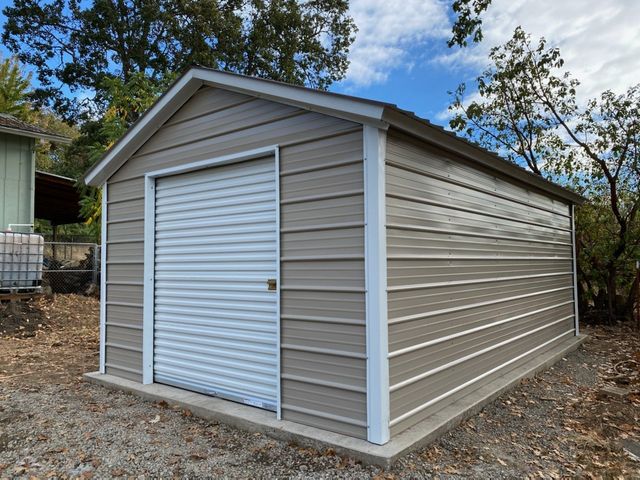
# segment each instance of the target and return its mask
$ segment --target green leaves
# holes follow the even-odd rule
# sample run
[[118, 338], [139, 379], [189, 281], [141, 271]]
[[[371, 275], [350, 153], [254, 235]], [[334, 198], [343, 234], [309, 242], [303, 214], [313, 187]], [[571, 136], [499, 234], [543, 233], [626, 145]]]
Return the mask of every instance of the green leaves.
[[27, 120], [31, 110], [28, 100], [28, 96], [31, 88], [30, 81], [31, 76], [23, 73], [17, 59], [12, 57], [4, 60], [0, 59], [0, 113], [7, 113], [23, 120]]
[[457, 17], [452, 27], [452, 36], [448, 43], [449, 48], [455, 45], [462, 47], [467, 46], [469, 38], [475, 43], [480, 42], [483, 37], [481, 26], [481, 14], [491, 5], [491, 0], [455, 0], [452, 4], [452, 10]]
[[[161, 82], [166, 72], [180, 72], [195, 63], [225, 70], [325, 89], [345, 75], [348, 65], [347, 56], [356, 28], [348, 13], [348, 0], [94, 0], [90, 2], [75, 0], [16, 0], [13, 5], [3, 9], [7, 19], [2, 37], [6, 46], [17, 54], [21, 61], [36, 67], [40, 84], [33, 98], [75, 121], [102, 116], [108, 105], [102, 100], [110, 78], [116, 78], [127, 84], [136, 74], [142, 74], [155, 82]], [[73, 98], [80, 92], [90, 93], [89, 97]]]
[[[609, 319], [628, 314], [633, 301], [629, 274], [634, 258], [640, 258], [640, 167], [640, 84], [619, 95], [607, 90], [597, 99], [581, 102], [575, 99], [579, 81], [563, 70], [564, 62], [558, 48], [549, 46], [543, 37], [535, 44], [522, 28], [518, 27], [508, 42], [491, 50], [489, 57], [491, 64], [475, 81], [476, 93], [468, 98], [465, 84], [460, 85], [452, 94], [450, 127], [474, 141], [537, 173], [575, 188], [591, 199], [580, 211], [579, 224], [581, 288], [584, 300], [592, 302], [591, 307], [606, 310]], [[626, 297], [624, 302], [617, 301], [620, 294]]]

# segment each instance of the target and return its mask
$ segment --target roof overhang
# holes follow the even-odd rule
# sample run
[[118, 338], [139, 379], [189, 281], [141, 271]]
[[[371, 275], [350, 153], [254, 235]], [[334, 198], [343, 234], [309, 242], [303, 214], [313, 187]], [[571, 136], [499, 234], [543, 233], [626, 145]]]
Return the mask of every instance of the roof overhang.
[[76, 186], [76, 182], [74, 179], [39, 171], [35, 171], [34, 218], [49, 220], [54, 225], [72, 224], [81, 222], [80, 209], [80, 196]]
[[87, 172], [84, 178], [85, 184], [97, 186], [103, 184], [126, 160], [130, 156], [148, 140], [162, 124], [166, 121], [202, 86], [208, 86], [220, 88], [302, 108], [319, 112], [360, 123], [371, 123], [382, 127], [386, 127], [381, 120], [385, 105], [378, 102], [362, 100], [342, 95], [338, 95], [288, 84], [198, 67], [192, 67], [176, 80], [146, 113], [136, 121], [120, 140]]
[[65, 144], [70, 144], [73, 139], [66, 137], [53, 134], [36, 132], [17, 128], [13, 128], [4, 126], [0, 126], [0, 133], [5, 133], [25, 137], [45, 140], [56, 143]]
[[583, 203], [585, 199], [569, 190], [561, 187], [521, 168], [516, 165], [414, 115], [399, 109], [392, 104], [311, 89], [293, 85], [200, 67], [192, 67], [176, 80], [145, 114], [136, 121], [119, 141], [115, 143], [85, 175], [84, 180], [88, 185], [99, 186], [118, 170], [127, 159], [132, 155], [202, 86], [211, 86], [294, 106], [348, 120], [385, 129], [391, 126], [431, 143], [443, 149], [478, 163], [573, 203]]
[[514, 179], [532, 186], [538, 189], [575, 204], [583, 204], [587, 199], [572, 191], [520, 167], [505, 159], [473, 143], [469, 142], [442, 128], [429, 123], [415, 116], [397, 109], [387, 109], [384, 114], [383, 119], [396, 128], [449, 152], [481, 165], [491, 170], [497, 171]]

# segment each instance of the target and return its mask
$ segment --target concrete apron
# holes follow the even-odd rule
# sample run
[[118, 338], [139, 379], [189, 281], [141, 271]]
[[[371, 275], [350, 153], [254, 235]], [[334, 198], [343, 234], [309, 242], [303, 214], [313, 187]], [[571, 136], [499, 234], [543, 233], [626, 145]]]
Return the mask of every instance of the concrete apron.
[[128, 392], [151, 401], [165, 401], [189, 410], [198, 417], [226, 424], [251, 432], [259, 432], [276, 439], [318, 449], [333, 448], [338, 454], [352, 457], [365, 463], [388, 468], [403, 455], [425, 446], [473, 415], [504, 392], [516, 386], [522, 378], [534, 376], [538, 372], [554, 364], [568, 353], [574, 350], [587, 338], [584, 334], [570, 339], [539, 355], [525, 364], [508, 372], [486, 385], [447, 406], [427, 419], [395, 436], [386, 445], [376, 445], [363, 440], [284, 420], [277, 420], [272, 412], [221, 399], [160, 384], [145, 385], [110, 375], [94, 372], [83, 375], [87, 381], [112, 389]]

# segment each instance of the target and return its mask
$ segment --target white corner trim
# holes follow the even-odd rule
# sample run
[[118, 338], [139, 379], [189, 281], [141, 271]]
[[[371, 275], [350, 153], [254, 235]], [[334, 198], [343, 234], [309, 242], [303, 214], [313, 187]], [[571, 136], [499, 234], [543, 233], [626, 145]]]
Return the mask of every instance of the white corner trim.
[[579, 322], [579, 309], [577, 281], [577, 266], [576, 243], [575, 211], [575, 204], [571, 204], [571, 221], [572, 243], [572, 255], [573, 277], [574, 312], [575, 334], [577, 337], [580, 333]]
[[143, 256], [144, 266], [143, 270], [144, 274], [143, 289], [143, 339], [142, 343], [143, 353], [143, 384], [149, 384], [153, 383], [153, 354], [154, 332], [154, 308], [155, 242], [155, 177], [145, 176], [144, 198], [144, 245]]
[[106, 285], [107, 281], [106, 277], [107, 271], [106, 265], [107, 251], [107, 205], [108, 185], [105, 183], [102, 188], [101, 217], [101, 234], [100, 267], [100, 320], [99, 333], [100, 337], [99, 358], [99, 372], [102, 374], [106, 373], [106, 298], [107, 294]]
[[280, 210], [280, 155], [279, 146], [274, 146], [275, 166], [275, 185], [276, 207], [276, 278], [277, 292], [276, 305], [277, 357], [277, 407], [276, 416], [277, 420], [282, 420], [282, 402], [281, 379], [282, 372], [281, 367], [281, 339], [282, 335], [281, 326], [281, 260]]
[[[144, 241], [143, 326], [142, 356], [143, 360], [143, 384], [153, 384], [154, 370], [153, 359], [154, 335], [155, 237], [155, 198], [156, 178], [185, 173], [202, 169], [255, 159], [271, 155], [275, 155], [276, 187], [276, 195], [278, 199], [276, 210], [276, 223], [278, 232], [276, 245], [277, 255], [277, 319], [278, 331], [280, 327], [280, 253], [279, 217], [280, 213], [279, 196], [279, 145], [270, 145], [265, 147], [176, 166], [149, 172], [145, 176], [144, 221]], [[281, 407], [280, 376], [280, 335], [278, 335], [278, 369], [277, 414], [280, 419]]]
[[365, 198], [365, 271], [366, 293], [366, 335], [367, 357], [367, 409], [368, 429], [367, 438], [369, 442], [382, 445], [388, 442], [390, 437], [389, 363], [388, 354], [387, 287], [385, 209], [385, 175], [386, 131], [375, 127], [364, 125], [363, 130]]

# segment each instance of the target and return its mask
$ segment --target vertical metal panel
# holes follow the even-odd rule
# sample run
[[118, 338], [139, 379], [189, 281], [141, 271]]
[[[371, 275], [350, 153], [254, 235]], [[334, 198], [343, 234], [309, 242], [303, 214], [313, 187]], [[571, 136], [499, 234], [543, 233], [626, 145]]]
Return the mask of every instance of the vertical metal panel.
[[486, 384], [497, 375], [524, 362], [574, 332], [571, 220], [567, 204], [444, 153], [435, 148], [394, 131], [390, 131], [387, 145], [386, 208], [391, 430], [393, 436], [426, 418], [460, 397]]
[[34, 220], [33, 212], [34, 208], [35, 157], [34, 150], [34, 139], [5, 133], [0, 133], [0, 231], [5, 230], [9, 224], [32, 224]]
[[[302, 110], [290, 111], [260, 107], [260, 121], [248, 122], [241, 105], [264, 105], [248, 96], [207, 87], [197, 92], [163, 127], [162, 135], [173, 135], [178, 144], [157, 143], [144, 154], [138, 152], [109, 179], [109, 203], [114, 202], [110, 219], [107, 255], [111, 260], [129, 260], [143, 249], [143, 218], [144, 176], [147, 172], [276, 144], [280, 145], [281, 195], [288, 200], [281, 207], [281, 268], [292, 274], [293, 285], [281, 285], [282, 361], [282, 418], [366, 439], [366, 392], [353, 390], [354, 385], [362, 386], [365, 381], [365, 307], [363, 281], [364, 233], [364, 208], [362, 170], [362, 126], [350, 122]], [[137, 365], [128, 351], [107, 349], [107, 372], [142, 381], [142, 357]], [[118, 304], [109, 307], [106, 325], [127, 325], [134, 329], [142, 327], [142, 295], [128, 306]], [[138, 269], [120, 269], [119, 289], [130, 285], [138, 290], [144, 278]], [[293, 265], [301, 262], [312, 265], [318, 281], [308, 278], [302, 288], [294, 283], [305, 273]], [[173, 125], [188, 133], [191, 126], [205, 133], [210, 126], [214, 135], [204, 134], [185, 144], [183, 134], [171, 131]], [[330, 183], [337, 178], [330, 171], [342, 167], [350, 178], [336, 190]], [[328, 258], [347, 278], [340, 278], [336, 272], [318, 267]], [[328, 367], [334, 364], [356, 376], [348, 377]], [[223, 115], [215, 113], [230, 108], [235, 114], [222, 120]], [[336, 341], [334, 330], [344, 333], [343, 341]], [[322, 180], [313, 181], [314, 173], [330, 177]], [[305, 195], [304, 190], [308, 187], [314, 190], [313, 195]], [[116, 298], [122, 299], [117, 290], [112, 290]], [[341, 281], [339, 288], [332, 286], [334, 281]]]
[[154, 350], [154, 381], [231, 399], [272, 410], [277, 408], [277, 293], [268, 289], [267, 280], [277, 278], [277, 212], [275, 159], [271, 157], [160, 178], [156, 179], [155, 198]]
[[307, 142], [281, 149], [281, 222], [282, 242], [281, 246], [282, 292], [281, 296], [282, 352], [282, 418], [362, 438], [367, 436], [365, 327], [363, 155], [361, 131]]
[[571, 205], [571, 209], [572, 243], [572, 258], [573, 280], [573, 297], [574, 303], [575, 325], [575, 334], [579, 336], [579, 313], [578, 290], [577, 264], [576, 241], [576, 230], [575, 209], [575, 205]]
[[365, 158], [365, 220], [366, 296], [367, 326], [366, 338], [367, 350], [367, 406], [369, 422], [367, 439], [372, 443], [385, 444], [390, 439], [389, 418], [390, 411], [388, 343], [387, 278], [385, 215], [385, 183], [386, 131], [370, 126], [364, 126], [363, 139]]

